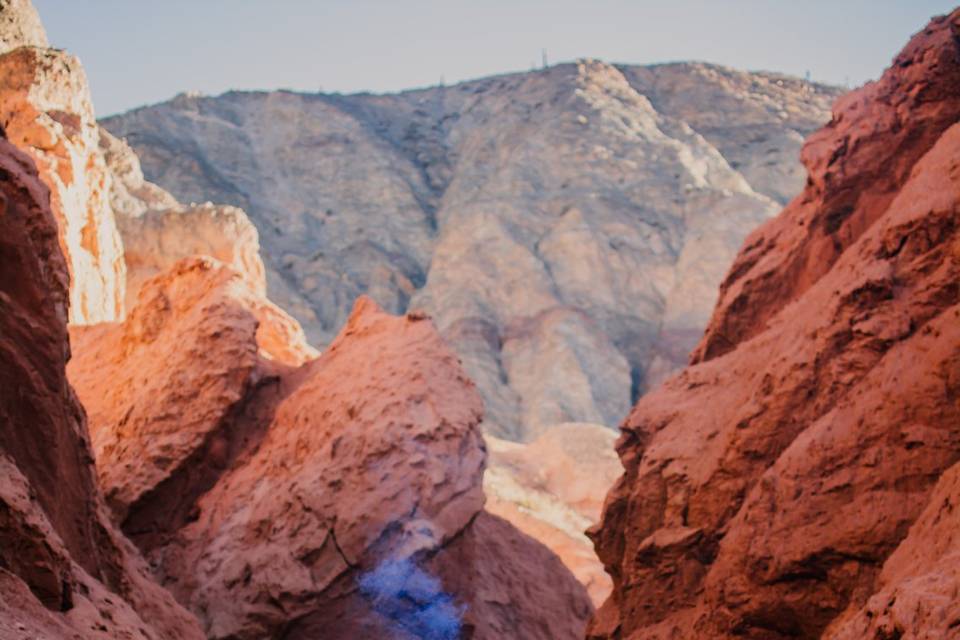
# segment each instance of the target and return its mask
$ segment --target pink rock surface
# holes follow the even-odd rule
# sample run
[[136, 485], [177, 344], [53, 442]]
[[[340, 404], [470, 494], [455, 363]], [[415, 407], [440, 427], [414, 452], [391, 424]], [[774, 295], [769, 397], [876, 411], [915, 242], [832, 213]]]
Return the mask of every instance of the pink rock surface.
[[586, 588], [594, 604], [598, 606], [610, 595], [611, 582], [584, 531], [599, 520], [603, 495], [623, 471], [613, 447], [617, 434], [604, 426], [585, 423], [567, 423], [552, 427], [530, 443], [522, 444], [486, 437], [490, 455], [484, 481], [488, 511], [506, 520], [553, 551]]

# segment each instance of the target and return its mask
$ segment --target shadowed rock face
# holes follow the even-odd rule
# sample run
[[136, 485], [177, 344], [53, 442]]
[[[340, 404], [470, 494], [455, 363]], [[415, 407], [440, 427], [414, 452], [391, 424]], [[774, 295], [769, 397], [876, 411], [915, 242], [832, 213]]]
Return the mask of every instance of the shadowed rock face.
[[598, 552], [614, 582], [613, 594], [591, 623], [590, 638], [948, 638], [958, 629], [955, 514], [957, 465], [960, 458], [960, 117], [960, 13], [936, 19], [912, 40], [881, 79], [840, 100], [831, 123], [809, 139], [803, 155], [812, 177], [803, 194], [747, 240], [724, 285], [714, 316], [692, 366], [640, 401], [625, 422], [618, 449], [626, 472], [607, 496], [602, 524], [591, 532]]
[[367, 293], [392, 313], [425, 308], [461, 359], [485, 400], [487, 432], [513, 440], [530, 440], [551, 425], [568, 422], [616, 423], [634, 399], [684, 362], [707, 321], [718, 283], [745, 234], [803, 186], [803, 171], [796, 159], [802, 138], [826, 120], [834, 90], [771, 74], [748, 74], [698, 63], [631, 68], [586, 61], [541, 70], [392, 95], [317, 95], [232, 92], [216, 98], [180, 96], [170, 102], [106, 119], [105, 126], [128, 141], [141, 157], [146, 175], [184, 200], [221, 200], [246, 209], [260, 232], [270, 296], [299, 319], [315, 344], [329, 343], [358, 294]]
[[68, 269], [59, 245], [56, 221], [50, 206], [50, 193], [43, 184], [31, 159], [0, 137], [0, 297], [0, 545], [0, 637], [20, 638], [29, 633], [48, 638], [86, 638], [98, 633], [127, 638], [202, 638], [198, 624], [148, 577], [142, 561], [126, 540], [109, 524], [94, 477], [84, 413], [67, 381], [65, 367], [70, 351], [67, 333]]

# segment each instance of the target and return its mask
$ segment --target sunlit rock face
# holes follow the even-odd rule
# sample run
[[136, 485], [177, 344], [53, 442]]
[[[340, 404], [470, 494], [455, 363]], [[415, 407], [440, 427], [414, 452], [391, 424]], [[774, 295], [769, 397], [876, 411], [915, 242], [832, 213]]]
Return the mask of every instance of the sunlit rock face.
[[4, 53], [22, 46], [30, 46], [46, 48], [48, 43], [45, 31], [37, 13], [30, 0], [1, 0], [0, 5], [0, 54]]
[[610, 595], [611, 582], [584, 532], [599, 520], [604, 495], [623, 470], [614, 450], [615, 432], [601, 425], [569, 423], [555, 426], [525, 445], [487, 436], [489, 458], [484, 480], [488, 511], [503, 518], [528, 535], [540, 541], [556, 554], [586, 588], [594, 604], [598, 606]]
[[960, 10], [936, 19], [913, 38], [880, 79], [837, 101], [831, 122], [809, 138], [802, 153], [810, 178], [799, 198], [749, 236], [721, 288], [719, 302], [690, 367], [639, 401], [625, 422], [617, 448], [626, 471], [607, 496], [602, 523], [590, 534], [615, 586], [590, 625], [590, 639], [703, 638], [948, 638], [958, 635], [957, 473], [960, 462], [960, 83]]
[[72, 328], [78, 354], [69, 371], [90, 414], [99, 475], [111, 504], [126, 533], [145, 551], [159, 579], [200, 618], [210, 638], [296, 638], [421, 637], [410, 631], [434, 625], [389, 596], [403, 591], [438, 604], [439, 639], [455, 626], [475, 638], [579, 638], [593, 608], [586, 591], [556, 555], [506, 521], [483, 511], [486, 450], [479, 429], [482, 412], [479, 395], [428, 318], [417, 314], [395, 317], [382, 312], [369, 298], [361, 298], [340, 335], [319, 358], [301, 363], [266, 357], [251, 303], [253, 293], [242, 277], [211, 258], [186, 259], [145, 283], [125, 323]]
[[47, 48], [46, 36], [31, 3], [19, 0], [0, 4], [0, 118], [10, 140], [33, 157], [52, 195], [53, 210], [57, 216], [61, 244], [70, 272], [70, 322], [79, 325], [120, 320], [135, 300], [142, 283], [182, 258], [204, 254], [224, 262], [245, 277], [260, 294], [265, 293], [265, 277], [256, 230], [241, 209], [207, 203], [184, 206], [166, 191], [144, 180], [137, 157], [128, 146], [97, 125], [83, 68], [76, 58], [60, 50]]
[[[122, 244], [109, 202], [110, 175], [99, 149], [99, 127], [95, 121], [85, 74], [78, 60], [65, 52], [36, 46], [23, 46], [0, 54], [0, 119], [11, 142], [29, 154], [36, 163], [41, 177], [51, 191], [51, 204], [58, 223], [60, 244], [69, 266], [71, 277], [69, 314], [71, 323], [87, 324], [119, 319], [123, 314], [125, 275]], [[5, 21], [14, 7], [8, 4], [0, 10], [0, 21]], [[36, 37], [20, 43], [38, 45], [43, 41]]]
[[65, 366], [71, 352], [67, 334], [68, 268], [58, 242], [57, 220], [51, 208], [50, 192], [41, 180], [32, 159], [0, 136], [0, 260], [4, 271], [0, 283], [0, 515], [0, 638], [74, 638], [111, 637], [141, 640], [183, 638], [197, 640], [203, 637], [197, 622], [149, 577], [144, 561], [109, 521], [94, 476], [84, 412], [66, 379]]
[[185, 258], [142, 285], [137, 299], [124, 322], [70, 328], [74, 354], [67, 371], [89, 417], [91, 441], [97, 462], [99, 483], [117, 520], [137, 543], [187, 517], [193, 499], [212, 485], [216, 470], [226, 464], [248, 400], [281, 369], [299, 366], [315, 356], [295, 321], [260, 295], [240, 274], [210, 257]]
[[183, 200], [227, 202], [245, 209], [260, 232], [270, 296], [301, 321], [310, 339], [325, 345], [342, 325], [355, 297], [366, 292], [389, 311], [428, 310], [476, 383], [485, 403], [487, 433], [513, 440], [530, 440], [552, 425], [568, 422], [616, 424], [637, 397], [682, 364], [700, 335], [715, 301], [717, 285], [746, 233], [802, 188], [804, 171], [797, 159], [802, 138], [826, 120], [835, 90], [772, 74], [749, 74], [699, 63], [634, 67], [584, 61], [541, 70], [392, 95], [320, 95], [232, 92], [213, 99], [183, 95], [169, 102], [107, 119], [103, 124], [137, 150], [147, 176]]

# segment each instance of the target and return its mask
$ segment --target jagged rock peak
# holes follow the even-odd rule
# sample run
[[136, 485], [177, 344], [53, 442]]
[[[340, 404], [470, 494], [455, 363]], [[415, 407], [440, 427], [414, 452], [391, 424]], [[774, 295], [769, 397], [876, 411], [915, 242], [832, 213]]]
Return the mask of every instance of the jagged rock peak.
[[44, 48], [48, 46], [47, 36], [36, 10], [30, 0], [0, 0], [0, 54], [4, 53], [22, 46], [32, 46]]
[[911, 40], [880, 79], [837, 100], [830, 123], [808, 139], [800, 156], [808, 171], [807, 186], [784, 213], [751, 233], [720, 289], [720, 300], [705, 334], [692, 357], [693, 363], [719, 355], [759, 332], [778, 310], [798, 297], [826, 273], [847, 247], [851, 246], [884, 212], [911, 174], [912, 168], [956, 120], [960, 104], [960, 63], [958, 59], [960, 27], [956, 13], [936, 18]]

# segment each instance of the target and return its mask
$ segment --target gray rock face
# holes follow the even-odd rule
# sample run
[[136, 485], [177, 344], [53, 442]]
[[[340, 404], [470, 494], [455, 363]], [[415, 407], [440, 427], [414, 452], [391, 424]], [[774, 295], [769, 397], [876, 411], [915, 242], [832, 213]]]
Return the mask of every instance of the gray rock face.
[[587, 60], [540, 70], [391, 95], [340, 95], [231, 92], [215, 98], [181, 95], [171, 101], [107, 119], [102, 124], [130, 143], [141, 159], [145, 176], [184, 200], [226, 202], [245, 209], [260, 232], [270, 296], [299, 319], [315, 344], [327, 343], [346, 318], [355, 296], [365, 292], [392, 313], [421, 308], [430, 313], [484, 396], [488, 433], [523, 441], [560, 422], [617, 423], [638, 395], [683, 363], [708, 320], [718, 283], [747, 232], [774, 212], [804, 184], [798, 156], [802, 137], [827, 120], [836, 90], [773, 74], [740, 72], [704, 64], [674, 64], [645, 67], [618, 66]]

